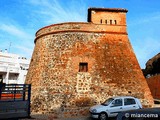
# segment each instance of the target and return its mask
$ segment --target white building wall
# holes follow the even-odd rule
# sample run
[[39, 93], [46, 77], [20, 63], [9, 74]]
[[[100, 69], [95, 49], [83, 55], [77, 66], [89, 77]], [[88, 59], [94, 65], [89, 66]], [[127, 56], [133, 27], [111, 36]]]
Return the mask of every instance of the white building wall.
[[0, 75], [4, 76], [3, 77], [3, 82], [7, 84], [24, 84], [25, 82], [25, 78], [28, 71], [29, 66], [30, 62], [31, 61], [26, 59], [26, 58], [18, 56], [20, 55], [4, 52], [0, 52]]

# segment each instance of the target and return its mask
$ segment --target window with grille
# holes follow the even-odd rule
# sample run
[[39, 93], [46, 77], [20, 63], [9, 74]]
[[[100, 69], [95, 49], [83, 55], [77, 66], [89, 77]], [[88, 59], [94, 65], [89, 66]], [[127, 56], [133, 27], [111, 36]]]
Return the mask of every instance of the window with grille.
[[88, 72], [88, 63], [79, 63], [79, 72]]

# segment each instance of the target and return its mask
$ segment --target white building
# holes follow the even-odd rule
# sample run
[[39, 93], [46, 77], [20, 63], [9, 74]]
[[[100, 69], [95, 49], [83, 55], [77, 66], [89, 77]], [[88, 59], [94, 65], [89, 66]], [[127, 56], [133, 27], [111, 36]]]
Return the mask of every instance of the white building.
[[0, 82], [2, 82], [8, 84], [23, 84], [25, 83], [25, 79], [27, 74], [30, 62], [30, 60], [28, 60], [24, 57], [20, 57], [19, 55], [15, 54], [9, 53], [6, 51], [4, 52], [0, 51]]

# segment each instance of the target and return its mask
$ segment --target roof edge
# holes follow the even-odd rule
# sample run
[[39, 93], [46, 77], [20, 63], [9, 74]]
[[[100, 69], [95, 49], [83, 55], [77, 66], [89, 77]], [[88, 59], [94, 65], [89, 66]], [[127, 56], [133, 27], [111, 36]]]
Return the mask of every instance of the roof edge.
[[64, 22], [60, 23], [57, 23], [48, 25], [39, 29], [35, 34], [35, 35], [40, 31], [43, 29], [48, 28], [52, 26], [54, 26], [66, 24], [91, 24], [88, 22]]
[[87, 9], [90, 10], [102, 11], [115, 12], [128, 12], [128, 10], [124, 8], [101, 8], [91, 7]]

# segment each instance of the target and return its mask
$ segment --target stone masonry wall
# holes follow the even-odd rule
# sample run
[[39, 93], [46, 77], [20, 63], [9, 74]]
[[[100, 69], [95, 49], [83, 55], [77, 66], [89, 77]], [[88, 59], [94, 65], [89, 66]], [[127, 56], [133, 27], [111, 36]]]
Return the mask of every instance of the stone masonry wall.
[[[152, 99], [145, 80], [142, 74], [132, 49], [128, 40], [127, 35], [115, 35], [102, 33], [87, 33], [75, 32], [69, 33], [64, 33], [53, 34], [47, 35], [37, 40], [35, 48], [31, 62], [30, 69], [27, 76], [27, 82], [32, 84], [32, 112], [39, 113], [50, 113], [58, 116], [57, 117], [86, 115], [88, 113], [88, 109], [86, 107], [103, 102], [105, 100], [110, 97], [114, 96], [129, 95], [137, 97], [142, 100], [143, 105], [148, 106], [152, 106]], [[88, 62], [88, 72], [78, 72], [80, 62]]]
[[160, 75], [158, 74], [159, 75], [155, 75], [145, 79], [147, 79], [147, 81], [148, 85], [150, 89], [154, 99], [160, 99]]
[[[32, 94], [31, 107], [32, 113], [49, 114], [54, 118], [73, 117], [85, 116], [89, 115], [89, 107], [93, 105], [98, 104], [104, 101], [110, 97], [117, 96], [124, 96], [128, 95], [138, 97], [141, 101], [143, 105], [148, 107], [153, 105], [153, 100], [152, 96], [142, 72], [135, 56], [127, 35], [125, 21], [125, 19], [120, 19], [123, 20], [119, 23], [125, 23], [120, 25], [109, 25], [89, 23], [64, 23], [47, 26], [41, 29], [36, 33], [35, 46], [26, 80], [26, 82], [32, 84]], [[81, 63], [85, 63], [87, 67], [86, 71], [80, 71]]]
[[55, 24], [48, 26], [45, 27], [41, 29], [36, 32], [36, 38], [37, 40], [40, 36], [52, 33], [55, 33], [65, 31], [78, 31], [78, 32], [82, 31], [85, 32], [83, 31], [88, 32], [98, 32], [96, 33], [101, 32], [99, 33], [105, 32], [120, 33], [126, 34], [127, 33], [126, 30], [126, 25], [111, 25], [113, 26], [109, 25], [99, 24], [95, 24], [83, 22], [69, 22], [67, 23], [63, 23]]

